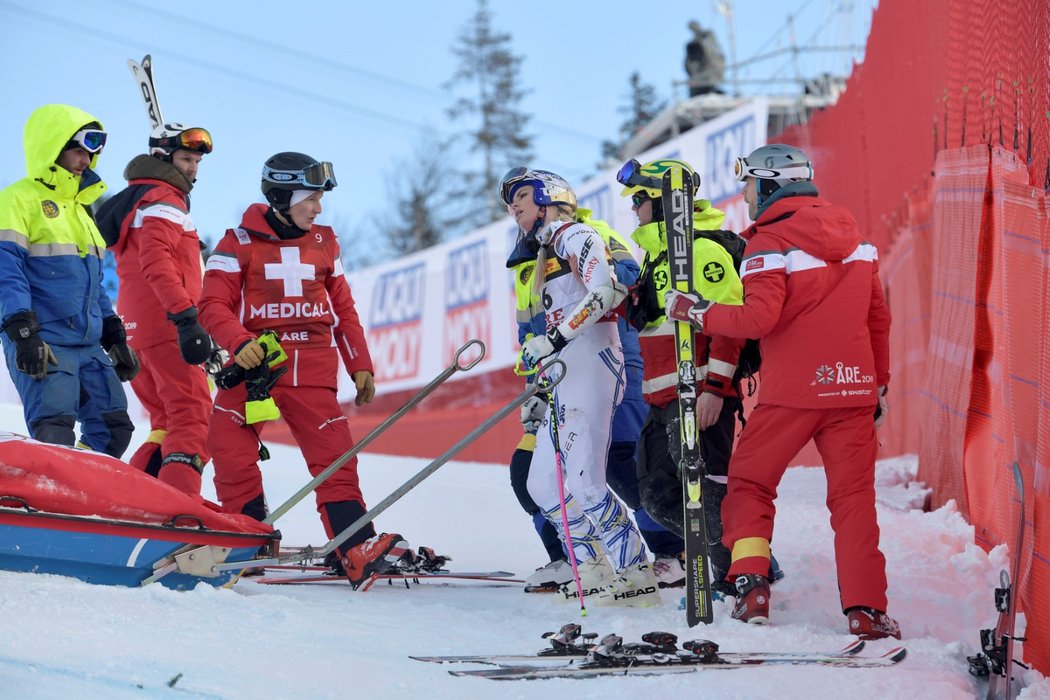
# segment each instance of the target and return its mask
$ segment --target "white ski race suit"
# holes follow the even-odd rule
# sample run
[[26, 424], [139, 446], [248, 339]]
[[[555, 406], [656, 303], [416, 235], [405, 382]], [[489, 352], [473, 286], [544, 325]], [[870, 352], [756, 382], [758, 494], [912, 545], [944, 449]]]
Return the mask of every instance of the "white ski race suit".
[[[565, 376], [554, 389], [558, 437], [566, 486], [565, 505], [575, 557], [580, 562], [597, 557], [603, 547], [613, 570], [618, 571], [647, 560], [640, 536], [622, 503], [611, 493], [606, 482], [606, 467], [613, 414], [624, 393], [625, 371], [614, 309], [627, 291], [617, 282], [606, 243], [595, 230], [584, 224], [557, 221], [547, 224], [536, 236], [542, 245], [535, 274], [543, 274], [542, 296], [548, 329], [556, 326], [569, 343], [554, 356], [565, 362]], [[564, 540], [553, 430], [550, 411], [537, 435], [534, 458], [526, 486], [530, 495]]]

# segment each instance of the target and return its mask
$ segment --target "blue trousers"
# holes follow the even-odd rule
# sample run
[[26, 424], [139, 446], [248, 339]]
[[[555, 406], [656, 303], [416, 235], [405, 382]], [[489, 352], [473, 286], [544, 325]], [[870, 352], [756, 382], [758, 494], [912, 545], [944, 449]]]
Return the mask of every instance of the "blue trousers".
[[3, 342], [6, 363], [23, 405], [25, 422], [32, 437], [43, 442], [73, 446], [75, 442], [74, 423], [81, 423], [81, 441], [93, 450], [119, 458], [128, 447], [134, 428], [127, 411], [126, 395], [108, 357], [99, 345], [50, 346], [58, 362], [58, 367], [49, 366], [47, 376], [39, 381], [16, 369], [15, 344], [4, 335]]

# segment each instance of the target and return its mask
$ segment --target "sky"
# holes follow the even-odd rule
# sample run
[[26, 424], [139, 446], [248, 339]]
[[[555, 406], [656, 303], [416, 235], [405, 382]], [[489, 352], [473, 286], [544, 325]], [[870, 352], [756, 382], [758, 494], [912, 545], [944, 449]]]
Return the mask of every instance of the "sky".
[[[709, 638], [726, 651], [834, 651], [853, 641], [840, 614], [822, 469], [789, 468], [778, 492], [775, 549], [787, 577], [772, 588], [772, 620], [769, 626], [744, 625], [730, 618], [728, 602], [716, 602], [714, 623], [689, 629], [678, 605], [682, 589], [663, 590], [661, 606], [643, 608], [588, 606], [588, 615], [548, 594], [524, 594], [518, 586], [464, 588], [425, 583], [411, 589], [380, 584], [367, 592], [353, 592], [343, 583], [308, 586], [265, 586], [244, 578], [229, 590], [202, 585], [180, 593], [157, 586], [137, 589], [93, 585], [62, 577], [0, 571], [0, 614], [14, 633], [0, 635], [1, 695], [26, 700], [183, 698], [245, 700], [270, 697], [483, 700], [638, 697], [703, 697], [796, 700], [843, 697], [845, 687], [851, 700], [899, 699], [950, 700], [983, 696], [985, 684], [967, 674], [966, 656], [977, 653], [978, 630], [994, 623], [993, 591], [1009, 556], [1005, 544], [986, 552], [974, 544], [974, 531], [951, 503], [929, 513], [921, 509], [927, 489], [915, 481], [916, 457], [881, 460], [875, 473], [882, 549], [887, 559], [889, 610], [900, 622], [905, 639], [869, 641], [861, 654], [875, 657], [902, 643], [909, 655], [895, 668], [865, 670], [783, 666], [649, 677], [503, 682], [449, 676], [449, 667], [411, 661], [407, 656], [535, 652], [545, 645], [540, 635], [573, 621], [598, 634], [619, 633], [628, 643], [653, 630], [672, 632], [681, 640]], [[517, 506], [503, 465], [449, 462], [377, 518], [379, 529], [401, 533], [413, 547], [428, 546], [451, 558], [450, 570], [508, 570], [522, 577], [547, 560], [529, 517]], [[422, 460], [366, 454], [359, 460], [365, 500], [374, 505], [424, 467]], [[310, 478], [297, 448], [270, 443], [273, 458], [262, 465], [269, 503], [281, 503]], [[287, 545], [323, 544], [323, 531], [310, 497], [277, 521]], [[1050, 698], [1050, 682], [1035, 671], [1019, 671], [1026, 685], [1018, 700]], [[24, 431], [19, 406], [0, 404], [0, 430]], [[204, 496], [213, 498], [210, 465], [205, 472]], [[464, 505], [450, 518], [449, 503]]]
[[[145, 148], [150, 126], [126, 61], [152, 54], [158, 95], [165, 119], [210, 129], [216, 150], [204, 159], [193, 195], [192, 213], [203, 240], [214, 243], [252, 201], [260, 201], [259, 175], [263, 161], [276, 152], [295, 149], [334, 163], [340, 187], [326, 196], [321, 221], [352, 237], [358, 250], [344, 250], [344, 258], [368, 260], [376, 219], [390, 214], [389, 186], [423, 143], [462, 132], [472, 125], [447, 119], [453, 93], [445, 85], [457, 66], [450, 47], [477, 7], [474, 0], [390, 3], [328, 2], [297, 4], [270, 0], [182, 1], [158, 5], [139, 0], [97, 0], [89, 5], [71, 0], [0, 0], [0, 65], [6, 80], [0, 121], [0, 187], [25, 176], [21, 134], [26, 120], [35, 107], [54, 102], [73, 104], [97, 116], [111, 135], [98, 169], [115, 193], [124, 186], [123, 167]], [[576, 182], [595, 172], [602, 140], [616, 138], [630, 73], [636, 71], [664, 97], [685, 97], [683, 59], [691, 19], [716, 30], [729, 64], [773, 52], [774, 58], [751, 62], [737, 73], [742, 92], [785, 93], [796, 89], [792, 83], [756, 83], [747, 81], [849, 72], [853, 60], [861, 60], [875, 0], [734, 0], [732, 27], [716, 10], [716, 0], [641, 5], [623, 0], [512, 3], [498, 0], [490, 4], [495, 29], [512, 35], [511, 50], [524, 58], [520, 78], [528, 93], [520, 107], [533, 115], [530, 131], [535, 137], [533, 166], [551, 169]], [[808, 51], [797, 54], [798, 70], [790, 52], [792, 28], [799, 47], [859, 47], [851, 51]], [[450, 167], [474, 160], [462, 149], [450, 155]]]

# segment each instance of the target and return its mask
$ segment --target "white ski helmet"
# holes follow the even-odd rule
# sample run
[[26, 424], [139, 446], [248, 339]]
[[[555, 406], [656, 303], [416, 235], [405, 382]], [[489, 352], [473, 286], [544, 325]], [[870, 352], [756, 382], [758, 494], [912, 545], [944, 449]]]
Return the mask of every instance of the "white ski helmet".
[[199, 127], [187, 127], [178, 123], [170, 123], [154, 128], [150, 135], [149, 142], [150, 155], [168, 158], [177, 150], [181, 149], [206, 154], [211, 153], [213, 149], [212, 137], [206, 129]]
[[497, 195], [500, 201], [509, 207], [514, 191], [524, 185], [532, 185], [534, 189], [533, 194], [533, 202], [541, 207], [552, 206], [567, 206], [575, 213], [577, 206], [577, 198], [571, 186], [564, 178], [552, 172], [543, 170], [535, 170], [524, 167], [517, 167], [510, 170], [502, 179], [498, 187]]
[[750, 176], [760, 181], [768, 181], [777, 184], [771, 191], [792, 182], [811, 181], [813, 177], [813, 168], [808, 156], [800, 149], [786, 144], [769, 144], [755, 149], [746, 158], [738, 157], [735, 163], [735, 176], [738, 181], [743, 181]]

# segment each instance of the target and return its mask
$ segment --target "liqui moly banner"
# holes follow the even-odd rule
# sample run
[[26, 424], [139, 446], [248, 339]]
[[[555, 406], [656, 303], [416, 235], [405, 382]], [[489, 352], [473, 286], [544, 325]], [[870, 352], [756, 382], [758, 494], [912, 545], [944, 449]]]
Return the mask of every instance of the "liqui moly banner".
[[[507, 251], [507, 222], [497, 222], [451, 242], [438, 245], [391, 263], [346, 273], [364, 327], [376, 373], [377, 391], [388, 392], [416, 388], [429, 382], [452, 362], [455, 352], [469, 340], [478, 339], [486, 344], [486, 357], [470, 374], [477, 374], [512, 365], [517, 349], [512, 331], [514, 325], [512, 290], [506, 282], [510, 275], [505, 266]], [[351, 400], [354, 394], [349, 378], [341, 375], [339, 399], [343, 401]], [[464, 374], [456, 373], [451, 380], [463, 378]]]
[[426, 263], [420, 262], [386, 271], [379, 275], [374, 284], [368, 313], [369, 347], [375, 366], [376, 381], [388, 381], [415, 377], [419, 374], [423, 335], [424, 300], [426, 289]]
[[446, 363], [451, 362], [458, 348], [471, 339], [479, 339], [487, 346], [491, 345], [492, 307], [490, 301], [492, 293], [490, 280], [494, 271], [490, 269], [487, 252], [489, 241], [482, 239], [475, 242], [452, 249], [446, 259], [444, 304], [445, 310], [442, 358]]
[[[511, 367], [519, 350], [514, 316], [513, 279], [504, 264], [515, 240], [516, 224], [507, 217], [458, 239], [389, 263], [348, 274], [375, 366], [378, 392], [388, 392], [421, 387], [448, 366], [455, 351], [470, 339], [481, 339], [487, 347], [486, 358], [471, 374]], [[699, 198], [711, 199], [713, 205], [727, 213], [725, 228], [741, 231], [750, 223], [742, 196], [742, 185], [733, 178], [733, 160], [766, 143], [767, 103], [758, 99], [637, 156], [642, 163], [660, 158], [681, 159], [691, 164], [702, 176]], [[628, 239], [638, 224], [629, 199], [620, 196], [621, 186], [614, 180], [618, 165], [583, 183], [573, 183], [581, 208], [591, 209], [593, 217], [604, 220]], [[340, 399], [346, 401], [354, 396], [348, 376], [341, 377]], [[532, 167], [545, 168], [547, 164], [535, 162]]]

